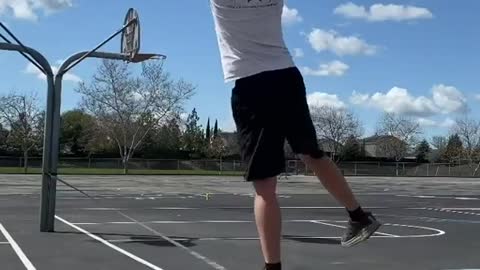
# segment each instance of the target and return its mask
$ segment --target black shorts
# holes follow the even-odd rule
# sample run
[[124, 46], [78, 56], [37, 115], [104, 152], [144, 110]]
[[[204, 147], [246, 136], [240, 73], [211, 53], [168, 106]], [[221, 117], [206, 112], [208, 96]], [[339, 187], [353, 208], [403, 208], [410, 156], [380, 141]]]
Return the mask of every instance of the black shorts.
[[306, 155], [316, 158], [322, 158], [326, 155], [319, 147], [315, 129], [311, 118], [306, 96], [306, 91], [302, 75], [297, 67], [265, 72], [237, 80], [232, 91], [231, 103], [233, 115], [236, 124], [242, 159], [248, 166], [245, 178], [248, 182], [277, 176], [285, 171], [285, 156], [284, 152], [285, 142], [288, 141], [294, 153]]

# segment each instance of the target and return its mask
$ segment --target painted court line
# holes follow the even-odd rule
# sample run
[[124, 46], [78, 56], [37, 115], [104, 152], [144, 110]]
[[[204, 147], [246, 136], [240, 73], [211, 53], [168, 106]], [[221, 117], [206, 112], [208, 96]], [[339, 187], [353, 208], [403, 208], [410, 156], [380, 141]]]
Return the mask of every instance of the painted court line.
[[[408, 235], [398, 235], [386, 236], [388, 235], [380, 236], [376, 236], [379, 237], [384, 237], [405, 238], [419, 238], [434, 237], [441, 236], [446, 234], [445, 231], [436, 228], [420, 226], [412, 225], [401, 224], [387, 223], [382, 224], [385, 226], [402, 227], [406, 228], [422, 230], [434, 232], [435, 233], [430, 234]], [[334, 222], [335, 222], [345, 223], [349, 221], [338, 221], [330, 220], [329, 223]], [[314, 222], [326, 222], [323, 220], [319, 221], [313, 220], [311, 221]], [[333, 225], [335, 224], [330, 224]]]
[[144, 224], [125, 214], [121, 212], [117, 213], [128, 219], [134, 222], [138, 225], [158, 236], [162, 238], [166, 241], [175, 246], [184, 250], [192, 256], [200, 260], [217, 270], [226, 270], [226, 268], [221, 265], [220, 264], [201, 254], [176, 241], [156, 230]]
[[[344, 226], [334, 224], [318, 221], [313, 220], [310, 222], [314, 223], [329, 226], [341, 228], [346, 229], [346, 227]], [[378, 232], [374, 233], [376, 234], [385, 236], [394, 237], [399, 237], [401, 236], [386, 233]]]
[[[214, 210], [218, 209], [221, 210], [244, 210], [253, 209], [253, 207], [154, 207], [152, 208], [80, 208], [80, 210], [93, 211], [114, 211], [137, 210], [173, 210], [177, 211], [184, 210]], [[284, 209], [296, 209], [300, 210], [305, 209], [344, 209], [344, 207], [338, 207], [334, 206], [330, 207], [326, 206], [285, 206], [279, 208]], [[388, 207], [364, 207], [370, 209], [388, 209]]]
[[[182, 238], [172, 238], [176, 241], [257, 241], [260, 239], [257, 237], [214, 237], [192, 238]], [[297, 236], [293, 237], [289, 236], [287, 237], [283, 237], [284, 240], [304, 240], [325, 239], [341, 239], [341, 236]], [[138, 242], [136, 243], [147, 242], [158, 242], [163, 240], [161, 239], [143, 239], [145, 240], [140, 239], [136, 240], [132, 239], [117, 239], [113, 240], [109, 240], [109, 242], [114, 243], [133, 243]], [[417, 236], [409, 236], [411, 235], [395, 237], [388, 235], [375, 235], [371, 238], [412, 238]]]
[[[166, 220], [162, 221], [143, 221], [140, 223], [149, 224], [230, 224], [253, 223], [256, 221], [250, 220]], [[87, 222], [71, 223], [77, 225], [135, 225], [138, 223], [131, 221], [122, 221], [120, 222], [114, 221], [110, 222]], [[310, 223], [312, 220], [285, 220], [282, 222], [289, 223]]]
[[0, 245], [6, 245], [10, 243], [7, 242], [0, 242]]
[[[480, 213], [470, 212], [461, 211], [453, 210], [453, 208], [422, 208], [416, 210], [423, 210], [440, 212], [449, 213], [459, 214], [466, 215], [480, 216]], [[476, 210], [472, 210], [470, 211], [474, 211]]]
[[28, 270], [36, 270], [36, 269], [18, 245], [13, 238], [4, 227], [0, 222], [0, 230], [3, 234], [22, 262], [26, 268]]
[[65, 220], [58, 216], [55, 216], [56, 219], [77, 230], [78, 231], [83, 233], [91, 238], [92, 238], [115, 250], [120, 253], [150, 268], [150, 269], [159, 270], [163, 270], [163, 269], [137, 256], [125, 250], [118, 247], [99, 237], [73, 224]]

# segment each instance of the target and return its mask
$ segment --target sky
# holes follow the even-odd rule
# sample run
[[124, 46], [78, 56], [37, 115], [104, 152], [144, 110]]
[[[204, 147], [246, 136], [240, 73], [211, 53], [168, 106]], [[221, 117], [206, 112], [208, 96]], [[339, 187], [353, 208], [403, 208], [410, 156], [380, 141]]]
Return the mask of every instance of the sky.
[[[392, 112], [410, 117], [421, 124], [425, 137], [447, 133], [456, 118], [467, 113], [476, 118], [480, 118], [480, 54], [480, 30], [476, 26], [480, 25], [480, 1], [468, 0], [453, 3], [449, 0], [372, 1], [286, 0], [283, 17], [284, 37], [297, 65], [303, 73], [311, 106], [327, 105], [349, 110], [355, 113], [365, 127], [365, 136], [372, 135], [382, 114]], [[25, 44], [38, 50], [56, 67], [72, 53], [90, 49], [121, 27], [126, 11], [131, 7], [137, 9], [140, 15], [142, 38], [142, 51], [167, 54], [165, 66], [173, 78], [186, 80], [196, 86], [196, 94], [185, 104], [186, 112], [196, 107], [204, 127], [208, 118], [218, 119], [220, 128], [230, 131], [235, 129], [230, 106], [231, 83], [224, 83], [215, 31], [208, 0], [143, 1], [123, 0], [0, 0], [0, 18]], [[37, 70], [18, 54], [0, 51], [0, 95], [15, 91], [34, 91], [43, 102], [46, 94], [46, 83]], [[98, 64], [98, 60], [88, 60], [73, 69], [66, 79], [63, 92], [62, 111], [77, 107], [81, 96], [74, 91], [79, 81], [89, 81]], [[118, 37], [101, 50], [118, 52], [121, 46]]]

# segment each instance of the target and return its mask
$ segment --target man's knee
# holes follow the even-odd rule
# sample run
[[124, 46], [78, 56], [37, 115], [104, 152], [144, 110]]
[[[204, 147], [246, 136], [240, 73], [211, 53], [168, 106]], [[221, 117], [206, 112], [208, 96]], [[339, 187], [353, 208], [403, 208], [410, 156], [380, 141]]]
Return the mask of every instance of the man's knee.
[[276, 193], [277, 179], [275, 178], [267, 178], [269, 179], [258, 180], [253, 182], [254, 188], [255, 188], [256, 196], [262, 197], [266, 200], [268, 200], [272, 199], [276, 197]]

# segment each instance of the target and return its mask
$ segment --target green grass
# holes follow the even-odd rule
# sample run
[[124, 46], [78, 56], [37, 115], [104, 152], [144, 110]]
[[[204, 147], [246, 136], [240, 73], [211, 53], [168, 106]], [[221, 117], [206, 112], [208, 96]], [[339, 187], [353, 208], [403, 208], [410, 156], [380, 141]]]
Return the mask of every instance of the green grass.
[[[227, 176], [242, 176], [244, 172], [228, 171], [219, 172], [221, 171], [196, 170], [137, 170], [131, 169], [128, 174], [131, 175], [199, 175], [214, 176], [218, 175]], [[60, 168], [58, 172], [59, 174], [68, 175], [123, 175], [123, 169], [108, 169], [86, 168]], [[0, 167], [0, 174], [24, 174], [24, 168], [8, 167]], [[42, 169], [36, 168], [29, 168], [27, 174], [40, 174]]]

